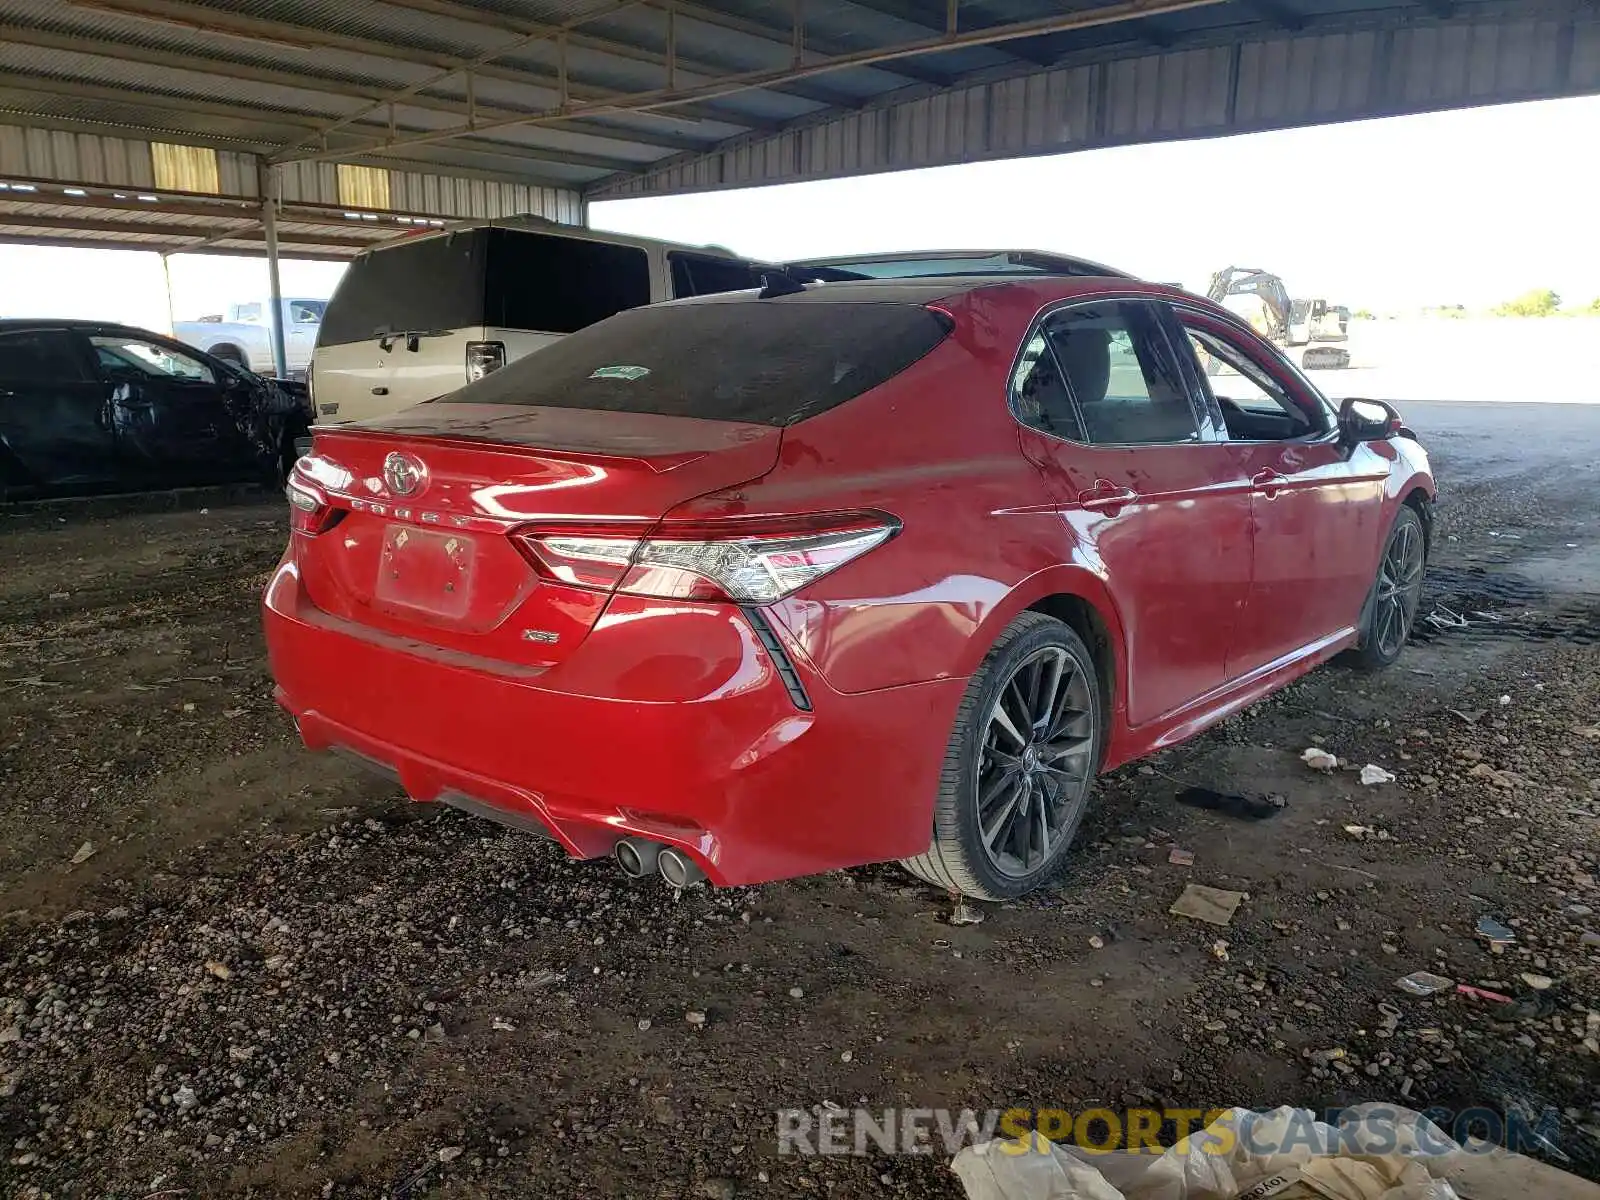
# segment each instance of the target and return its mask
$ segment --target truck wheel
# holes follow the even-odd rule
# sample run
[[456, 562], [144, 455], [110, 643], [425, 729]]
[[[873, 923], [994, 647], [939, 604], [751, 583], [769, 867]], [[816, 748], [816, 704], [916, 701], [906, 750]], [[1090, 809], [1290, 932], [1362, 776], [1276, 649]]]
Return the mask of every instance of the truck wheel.
[[1060, 871], [1085, 810], [1102, 753], [1101, 697], [1095, 665], [1083, 642], [1069, 626], [1042, 613], [1023, 613], [1003, 632], [968, 685], [948, 747], [935, 808], [932, 843], [927, 851], [900, 864], [927, 882], [983, 900], [1013, 899], [1046, 884]]
[[244, 352], [237, 347], [230, 345], [224, 345], [213, 349], [209, 352], [216, 358], [234, 365], [246, 371], [250, 370], [248, 359]]

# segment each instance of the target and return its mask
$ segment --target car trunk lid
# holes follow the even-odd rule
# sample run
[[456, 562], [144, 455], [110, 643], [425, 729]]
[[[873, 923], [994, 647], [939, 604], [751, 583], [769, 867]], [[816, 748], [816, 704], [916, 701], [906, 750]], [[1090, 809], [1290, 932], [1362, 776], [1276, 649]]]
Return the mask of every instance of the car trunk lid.
[[333, 511], [322, 533], [294, 535], [296, 557], [308, 598], [322, 613], [378, 634], [516, 669], [548, 668], [572, 653], [604, 609], [610, 590], [565, 583], [537, 570], [516, 537], [529, 530], [604, 526], [647, 533], [673, 506], [757, 478], [774, 467], [782, 431], [776, 427], [682, 417], [502, 405], [425, 405], [357, 428], [317, 427], [311, 455], [301, 460], [295, 478], [325, 496]]

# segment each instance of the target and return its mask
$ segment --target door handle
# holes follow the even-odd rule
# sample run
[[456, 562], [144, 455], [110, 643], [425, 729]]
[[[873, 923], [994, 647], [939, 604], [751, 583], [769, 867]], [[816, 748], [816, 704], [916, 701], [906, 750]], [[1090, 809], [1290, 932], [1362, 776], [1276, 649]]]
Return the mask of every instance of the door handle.
[[1253, 490], [1260, 492], [1268, 498], [1271, 498], [1288, 483], [1288, 478], [1279, 472], [1269, 469], [1265, 469], [1252, 476], [1251, 481]]
[[1125, 506], [1135, 503], [1139, 498], [1138, 493], [1126, 487], [1120, 487], [1106, 480], [1097, 480], [1095, 488], [1080, 493], [1078, 499], [1080, 507], [1114, 516]]

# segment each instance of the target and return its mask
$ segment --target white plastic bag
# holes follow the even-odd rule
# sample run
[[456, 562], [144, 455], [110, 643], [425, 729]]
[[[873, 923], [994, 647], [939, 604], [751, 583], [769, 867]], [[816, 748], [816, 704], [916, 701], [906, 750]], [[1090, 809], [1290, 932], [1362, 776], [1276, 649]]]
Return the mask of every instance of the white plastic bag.
[[994, 1141], [959, 1151], [951, 1165], [969, 1200], [1531, 1200], [1600, 1200], [1600, 1187], [1534, 1160], [1502, 1149], [1477, 1146], [1465, 1150], [1418, 1112], [1374, 1103], [1345, 1110], [1337, 1129], [1317, 1120], [1310, 1111], [1285, 1106], [1264, 1114], [1232, 1108], [1203, 1130], [1160, 1154], [1094, 1153], [1034, 1136], [1033, 1141]]

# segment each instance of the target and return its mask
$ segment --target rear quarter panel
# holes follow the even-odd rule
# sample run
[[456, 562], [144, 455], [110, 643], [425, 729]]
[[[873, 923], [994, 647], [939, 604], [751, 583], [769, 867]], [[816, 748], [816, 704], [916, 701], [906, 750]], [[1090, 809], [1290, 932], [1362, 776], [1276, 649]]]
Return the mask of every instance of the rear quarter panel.
[[[880, 508], [904, 522], [900, 536], [773, 607], [773, 613], [834, 690], [851, 693], [971, 674], [1010, 615], [1028, 605], [1020, 596], [1062, 584], [1075, 570], [1066, 527], [1049, 501], [1040, 472], [1023, 456], [1007, 400], [1007, 380], [1017, 342], [1034, 306], [1004, 288], [968, 296], [949, 308], [958, 321], [956, 331], [928, 356], [875, 391], [786, 430], [776, 470], [740, 493], [741, 511], [756, 513]], [[1089, 576], [1082, 586], [1103, 589]]]

